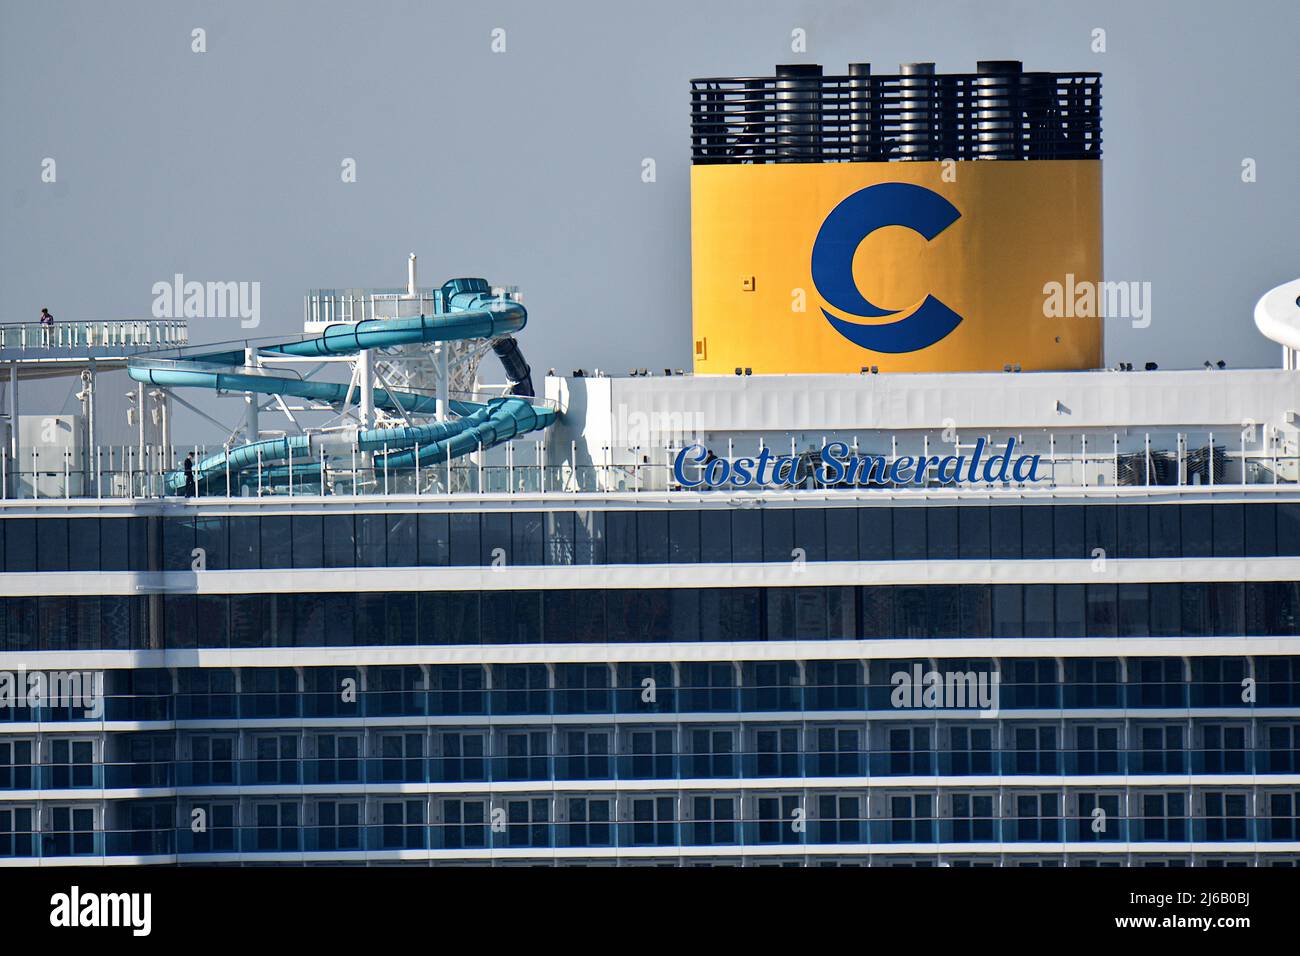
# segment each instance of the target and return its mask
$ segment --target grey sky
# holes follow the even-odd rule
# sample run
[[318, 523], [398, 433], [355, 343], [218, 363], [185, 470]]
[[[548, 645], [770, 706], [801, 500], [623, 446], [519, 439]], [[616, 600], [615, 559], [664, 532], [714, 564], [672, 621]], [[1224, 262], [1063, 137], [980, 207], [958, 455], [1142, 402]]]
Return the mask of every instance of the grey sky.
[[[1277, 348], [1255, 333], [1250, 312], [1259, 294], [1300, 272], [1296, 243], [1300, 211], [1297, 37], [1300, 6], [1292, 0], [1249, 2], [780, 2], [524, 0], [516, 3], [348, 2], [88, 2], [1, 0], [0, 16], [0, 275], [5, 321], [32, 320], [44, 304], [62, 319], [148, 315], [153, 283], [179, 272], [194, 280], [260, 280], [264, 335], [298, 330], [306, 288], [403, 284], [406, 253], [420, 254], [422, 285], [470, 274], [521, 287], [532, 318], [521, 342], [535, 371], [690, 365], [688, 78], [769, 73], [777, 62], [822, 62], [832, 73], [863, 59], [885, 72], [901, 61], [934, 60], [942, 71], [969, 72], [977, 59], [1018, 58], [1034, 70], [1103, 72], [1106, 278], [1152, 282], [1153, 324], [1141, 332], [1116, 319], [1108, 325], [1107, 362], [1156, 360], [1172, 368], [1224, 357], [1232, 366], [1277, 364]], [[195, 341], [243, 338], [237, 320], [195, 321]], [[808, 53], [790, 53], [790, 30], [807, 30]], [[357, 159], [358, 182], [340, 182], [342, 158]], [[192, 28], [207, 29], [207, 53], [190, 52]], [[489, 51], [492, 28], [507, 30], [507, 53]], [[657, 183], [640, 181], [642, 157], [657, 160]], [[57, 183], [39, 181], [44, 157], [57, 160]], [[1090, 52], [1090, 32], [1107, 30], [1107, 53]], [[1240, 181], [1244, 157], [1258, 161], [1258, 182]]]

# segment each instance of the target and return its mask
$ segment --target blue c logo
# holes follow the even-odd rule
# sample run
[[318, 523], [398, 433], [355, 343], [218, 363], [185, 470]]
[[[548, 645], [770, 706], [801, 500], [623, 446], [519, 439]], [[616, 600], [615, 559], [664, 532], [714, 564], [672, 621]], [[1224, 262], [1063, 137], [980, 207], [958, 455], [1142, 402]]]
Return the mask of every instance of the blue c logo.
[[[852, 265], [857, 248], [866, 237], [882, 227], [896, 225], [914, 230], [929, 242], [962, 215], [949, 201], [925, 187], [901, 183], [883, 183], [861, 189], [840, 202], [827, 216], [814, 243], [811, 268], [813, 283], [828, 305], [854, 316], [879, 317], [897, 314], [900, 310], [885, 310], [874, 305], [862, 295], [853, 278]], [[841, 319], [823, 308], [823, 314], [838, 333], [860, 347], [881, 353], [903, 353], [924, 349], [947, 337], [963, 318], [929, 294], [911, 314], [888, 324], [866, 325]]]

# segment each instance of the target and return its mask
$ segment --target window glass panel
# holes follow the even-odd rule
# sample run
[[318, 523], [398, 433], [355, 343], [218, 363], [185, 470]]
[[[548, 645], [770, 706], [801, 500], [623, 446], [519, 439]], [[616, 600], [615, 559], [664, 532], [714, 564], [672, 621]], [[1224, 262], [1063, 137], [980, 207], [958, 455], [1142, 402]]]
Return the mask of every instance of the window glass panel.
[[[229, 597], [225, 595], [207, 595], [201, 594], [196, 596], [196, 627], [197, 643], [199, 647], [230, 647]], [[108, 625], [107, 618], [105, 624], [106, 629]]]
[[762, 640], [759, 604], [759, 588], [711, 588], [699, 590], [699, 605], [702, 622], [701, 636], [704, 640], [729, 641]]
[[450, 516], [450, 553], [449, 557], [451, 566], [478, 566], [481, 561], [479, 513], [462, 514], [456, 513]]
[[590, 643], [603, 641], [606, 631], [604, 591], [558, 589], [543, 591], [544, 623], [544, 634], [547, 643]]
[[1117, 610], [1118, 622], [1117, 629], [1120, 636], [1144, 637], [1149, 635], [1149, 600], [1148, 585], [1144, 583], [1121, 583], [1117, 589]]
[[1121, 505], [1116, 507], [1117, 527], [1116, 555], [1121, 558], [1145, 558], [1149, 556], [1148, 507], [1144, 505]]
[[990, 585], [960, 585], [961, 618], [962, 637], [973, 638], [983, 638], [992, 636], [992, 594]]
[[325, 620], [324, 616], [325, 598], [323, 594], [305, 593], [293, 594], [294, 633], [296, 645], [311, 647], [325, 645]]
[[1023, 637], [1023, 610], [1022, 587], [1018, 585], [992, 585], [992, 610], [993, 614], [992, 627], [994, 637]]
[[481, 539], [479, 563], [486, 567], [496, 564], [513, 565], [514, 561], [512, 543], [511, 514], [500, 513], [484, 513], [480, 516]]
[[[162, 522], [163, 542], [163, 569], [170, 571], [191, 570], [192, 554], [196, 541], [196, 536], [193, 519], [189, 517], [181, 518], [164, 518]], [[38, 545], [46, 545], [46, 536], [42, 535]], [[41, 564], [45, 564], [43, 553]]]
[[266, 607], [268, 595], [256, 594], [231, 594], [230, 599], [230, 646], [234, 648], [249, 648], [262, 646], [266, 629]]
[[989, 510], [990, 518], [990, 551], [993, 558], [1016, 560], [1023, 558], [1022, 537], [1022, 506], [991, 506]]
[[863, 507], [858, 510], [858, 543], [860, 559], [866, 561], [893, 560], [894, 555], [892, 514], [891, 509], [883, 507]]
[[[1055, 585], [1056, 597], [1056, 637], [1083, 637], [1085, 633], [1085, 586], [1076, 584]], [[1112, 628], [1113, 626], [1113, 595], [1112, 597]]]
[[[542, 591], [483, 591], [480, 598], [482, 642], [486, 644], [522, 644], [539, 643], [542, 639], [542, 623], [541, 619]], [[477, 639], [470, 636], [471, 642]]]
[[351, 646], [357, 643], [355, 632], [356, 596], [350, 593], [326, 593], [324, 597], [325, 645], [330, 646]]
[[124, 518], [114, 519], [97, 519], [100, 526], [100, 566], [102, 570], [131, 570], [129, 551], [129, 527], [132, 522], [141, 520]]
[[1209, 591], [1207, 583], [1186, 582], [1180, 585], [1182, 609], [1182, 636], [1193, 637], [1209, 635]]
[[1090, 584], [1086, 586], [1086, 632], [1088, 637], [1114, 637], [1117, 633], [1117, 594], [1115, 584]]
[[535, 567], [542, 562], [542, 511], [520, 511], [510, 516], [511, 554], [515, 563], [526, 567]]
[[617, 511], [605, 512], [605, 542], [607, 562], [611, 564], [636, 564], [636, 516], [635, 512]]
[[195, 596], [190, 594], [163, 595], [164, 639], [167, 648], [198, 648], [195, 609], [196, 605]]
[[1054, 585], [1032, 584], [1024, 586], [1024, 632], [1026, 637], [1052, 637], [1055, 633], [1055, 590]]
[[417, 515], [412, 513], [386, 515], [387, 547], [386, 567], [413, 567], [418, 565], [417, 554]]
[[892, 588], [885, 586], [860, 588], [860, 598], [862, 605], [861, 627], [859, 635], [861, 639], [888, 639], [893, 637], [893, 595]]
[[1178, 505], [1177, 509], [1180, 513], [1180, 525], [1182, 541], [1182, 557], [1204, 557], [1211, 556], [1213, 548], [1212, 533], [1211, 505]]
[[546, 540], [545, 563], [550, 566], [568, 566], [576, 563], [575, 516], [573, 512], [550, 511], [545, 515], [545, 534]]
[[761, 513], [763, 520], [763, 560], [770, 562], [787, 562], [791, 561], [794, 544], [794, 518], [792, 509], [778, 509]]
[[763, 560], [763, 515], [758, 509], [744, 509], [731, 512], [732, 530], [733, 561], [739, 563], [759, 562]]
[[196, 546], [203, 550], [206, 569], [211, 570], [224, 570], [229, 568], [228, 541], [228, 519], [224, 517], [199, 517], [195, 518], [196, 532]]
[[1176, 583], [1153, 583], [1149, 585], [1150, 601], [1150, 632], [1152, 637], [1175, 637], [1181, 635], [1181, 601], [1180, 586]]
[[1277, 522], [1276, 531], [1277, 550], [1279, 555], [1285, 555], [1292, 556], [1300, 554], [1300, 503], [1288, 502], [1283, 502], [1276, 505]]
[[837, 509], [825, 510], [826, 532], [826, 559], [830, 561], [857, 561], [859, 556], [857, 520], [853, 509]]
[[10, 572], [36, 571], [36, 536], [35, 519], [27, 518], [11, 518], [4, 521], [5, 569]]
[[293, 515], [291, 519], [292, 539], [291, 543], [293, 568], [323, 568], [324, 540], [323, 515]]
[[803, 549], [805, 561], [826, 561], [827, 511], [819, 508], [800, 508], [794, 510], [794, 525], [793, 548]]
[[576, 563], [582, 565], [601, 565], [606, 563], [605, 531], [606, 511], [579, 511], [575, 513]]
[[1246, 506], [1242, 504], [1223, 504], [1211, 507], [1213, 534], [1213, 552], [1215, 556], [1237, 557], [1244, 555], [1244, 513]]
[[1274, 556], [1277, 552], [1277, 512], [1275, 504], [1247, 504], [1243, 506], [1244, 544], [1243, 552], [1247, 556]]
[[731, 511], [724, 509], [701, 511], [700, 519], [701, 560], [708, 563], [730, 563], [732, 559], [732, 530]]
[[356, 538], [356, 567], [383, 567], [387, 564], [386, 546], [387, 516], [383, 514], [360, 514], [355, 516]]
[[260, 539], [258, 517], [233, 516], [229, 520], [229, 535], [230, 565], [232, 569], [251, 570], [260, 569]]
[[959, 541], [961, 558], [984, 559], [990, 557], [990, 508], [986, 506], [967, 506], [957, 509], [959, 516]]
[[1023, 557], [1027, 559], [1038, 559], [1049, 558], [1054, 556], [1053, 507], [1049, 505], [1027, 505], [1021, 507], [1022, 537]]
[[285, 515], [266, 515], [261, 518], [260, 536], [261, 542], [261, 567], [273, 569], [292, 567], [292, 534], [290, 517]]
[[449, 515], [442, 513], [420, 513], [417, 520], [418, 556], [418, 565], [427, 567], [448, 566], [450, 558], [450, 526]]
[[1085, 526], [1084, 556], [1092, 558], [1096, 549], [1101, 549], [1105, 557], [1117, 557], [1117, 507], [1113, 505], [1094, 505], [1084, 506]]
[[418, 643], [416, 623], [417, 608], [415, 592], [390, 592], [385, 595], [384, 610], [384, 643], [388, 645], [413, 645]]
[[669, 513], [670, 561], [674, 563], [698, 563], [701, 559], [701, 515], [698, 511], [677, 509]]
[[1059, 558], [1082, 558], [1091, 556], [1084, 548], [1085, 534], [1085, 525], [1084, 506], [1066, 505], [1053, 506], [1054, 555]]
[[68, 569], [68, 518], [42, 518], [37, 520], [37, 544], [38, 570], [47, 571], [64, 571]]
[[1173, 557], [1180, 557], [1182, 552], [1179, 516], [1179, 509], [1177, 505], [1153, 505], [1148, 508], [1148, 515], [1150, 538], [1150, 556], [1154, 558]]
[[92, 518], [70, 519], [68, 523], [69, 539], [69, 556], [68, 569], [80, 571], [100, 570], [100, 520]]
[[1239, 636], [1244, 634], [1244, 584], [1226, 582], [1209, 584], [1210, 624], [1210, 633], [1215, 636]]
[[893, 525], [894, 558], [900, 560], [924, 560], [926, 555], [926, 508], [914, 507], [892, 509]]
[[928, 556], [930, 560], [954, 559], [959, 556], [958, 536], [959, 526], [957, 508], [925, 508], [927, 525]]
[[659, 564], [668, 562], [668, 514], [662, 511], [645, 511], [637, 513], [637, 545], [638, 563], [647, 564]]

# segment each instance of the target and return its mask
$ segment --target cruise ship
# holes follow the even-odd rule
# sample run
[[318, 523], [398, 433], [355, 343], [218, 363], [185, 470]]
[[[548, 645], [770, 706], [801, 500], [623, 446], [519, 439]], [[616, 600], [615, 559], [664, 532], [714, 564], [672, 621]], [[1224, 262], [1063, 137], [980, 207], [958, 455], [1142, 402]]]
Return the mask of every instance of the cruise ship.
[[[1227, 334], [1261, 333], [1282, 348], [1277, 369], [1104, 367], [1105, 322], [1143, 321], [1139, 290], [1102, 278], [1101, 76], [1031, 72], [1015, 61], [983, 61], [968, 75], [907, 63], [892, 74], [854, 63], [840, 76], [805, 63], [758, 76], [691, 81], [692, 368], [532, 372], [524, 355], [548, 325], [517, 289], [472, 277], [421, 286], [412, 254], [405, 287], [308, 291], [301, 333], [229, 342], [193, 343], [184, 318], [66, 320], [0, 327], [5, 403], [0, 511], [0, 865], [286, 865], [1293, 866], [1300, 862], [1300, 291], [1292, 281], [1243, 306]], [[208, 445], [174, 441], [171, 420], [181, 407], [213, 425]], [[53, 407], [40, 387], [58, 378], [79, 388], [75, 413]], [[177, 282], [176, 299], [215, 294]]]

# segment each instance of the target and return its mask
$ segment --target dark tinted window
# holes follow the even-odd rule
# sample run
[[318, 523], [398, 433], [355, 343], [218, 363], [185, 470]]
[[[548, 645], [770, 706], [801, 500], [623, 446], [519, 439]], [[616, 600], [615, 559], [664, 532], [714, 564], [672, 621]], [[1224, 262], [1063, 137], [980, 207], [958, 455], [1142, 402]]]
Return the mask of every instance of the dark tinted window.
[[1149, 556], [1148, 509], [1146, 505], [1121, 505], [1116, 507], [1117, 521], [1116, 555], [1121, 558], [1145, 558]]
[[292, 566], [292, 534], [290, 517], [286, 515], [266, 515], [261, 518], [260, 536], [261, 544], [261, 566], [265, 568], [287, 568]]
[[1056, 592], [1056, 637], [1082, 637], [1086, 633], [1086, 605], [1085, 586], [1078, 584], [1057, 585]]
[[858, 510], [858, 535], [860, 558], [865, 561], [889, 560], [894, 557], [891, 509], [880, 507], [867, 507]]
[[[261, 568], [260, 555], [260, 537], [259, 522], [256, 517], [235, 516], [229, 519], [229, 530], [230, 568], [235, 569], [257, 569]], [[353, 566], [354, 559], [350, 546], [346, 563], [337, 566]], [[350, 523], [351, 517], [346, 515], [346, 520]]]
[[100, 569], [100, 528], [101, 522], [97, 519], [76, 519], [68, 521], [69, 541], [69, 561], [67, 566], [70, 570], [91, 571]]
[[1150, 541], [1150, 556], [1154, 558], [1175, 557], [1181, 556], [1181, 541], [1179, 505], [1155, 505], [1148, 508], [1148, 518]]
[[991, 529], [990, 534], [990, 548], [992, 558], [1016, 560], [1022, 558], [1022, 508], [1018, 506], [991, 506], [989, 509]]
[[792, 558], [792, 552], [794, 545], [794, 512], [790, 509], [778, 509], [763, 512], [763, 560], [773, 562], [789, 562]]
[[694, 563], [701, 561], [701, 525], [702, 513], [694, 511], [676, 510], [669, 513], [669, 535], [670, 551], [669, 558], [672, 563]]
[[479, 515], [452, 513], [450, 517], [450, 562], [451, 566], [472, 565], [481, 560]]
[[543, 514], [539, 512], [518, 512], [511, 515], [512, 555], [515, 565], [535, 566], [543, 564]]
[[605, 513], [605, 541], [607, 562], [611, 564], [636, 564], [636, 516], [635, 512], [611, 511]]
[[668, 542], [668, 514], [662, 511], [645, 511], [637, 513], [636, 530], [638, 563], [647, 564], [660, 564], [668, 562], [669, 547]]
[[1273, 556], [1277, 554], [1277, 510], [1275, 504], [1248, 504], [1243, 506], [1244, 552], [1245, 556]]
[[926, 556], [926, 513], [928, 509], [919, 507], [893, 508], [893, 524], [894, 558], [900, 560], [923, 560]]
[[711, 563], [730, 563], [732, 559], [732, 544], [731, 537], [732, 531], [731, 512], [720, 509], [701, 512], [700, 520], [701, 561]]
[[388, 567], [413, 567], [418, 564], [417, 557], [417, 515], [409, 514], [386, 514], [386, 536], [387, 553], [386, 562]]
[[1083, 506], [1064, 506], [1058, 505], [1053, 507], [1054, 545], [1055, 557], [1073, 559], [1089, 557], [1090, 553], [1085, 548], [1085, 519]]
[[827, 511], [819, 508], [801, 508], [794, 511], [794, 527], [793, 548], [803, 549], [806, 561], [826, 561]]
[[485, 566], [509, 566], [515, 564], [512, 547], [511, 514], [502, 512], [479, 514], [479, 524], [481, 533], [480, 556], [479, 562]]
[[958, 537], [959, 529], [958, 508], [930, 508], [926, 510], [928, 557], [932, 560], [958, 558], [960, 553]]
[[1054, 557], [1053, 507], [1049, 505], [1030, 505], [1021, 508], [1023, 558], [1029, 559], [1040, 559]]
[[1241, 504], [1225, 504], [1212, 507], [1213, 545], [1214, 556], [1242, 556], [1244, 552], [1244, 516], [1245, 506]]
[[755, 509], [741, 509], [731, 513], [733, 560], [739, 563], [759, 562], [763, 560], [763, 552], [762, 513]]
[[968, 506], [955, 509], [959, 515], [959, 545], [961, 558], [981, 559], [990, 557], [990, 508], [985, 506]]
[[1092, 557], [1098, 548], [1107, 557], [1117, 557], [1117, 507], [1113, 505], [1089, 505], [1083, 509], [1085, 517], [1085, 531], [1084, 550], [1085, 556]]
[[294, 568], [320, 568], [324, 566], [324, 544], [323, 515], [295, 515], [291, 517], [292, 537], [292, 562]]
[[1179, 506], [1182, 543], [1181, 548], [1181, 555], [1185, 557], [1209, 557], [1213, 552], [1211, 505], [1183, 505]]

